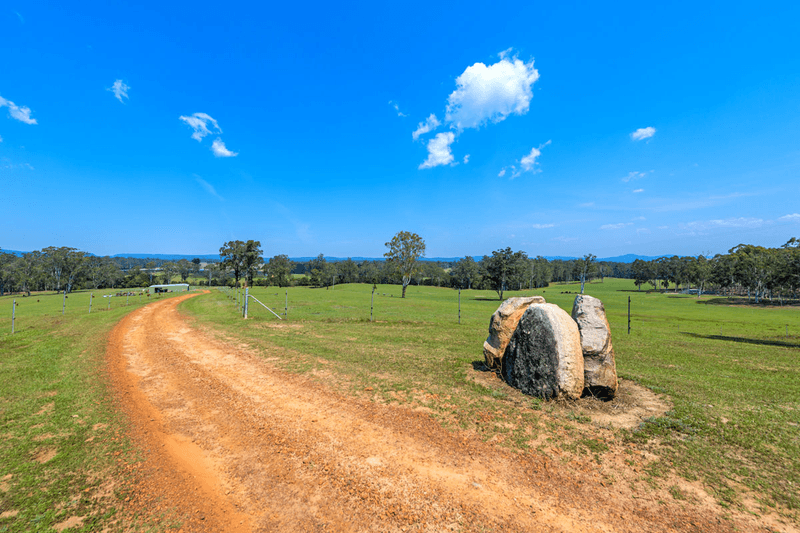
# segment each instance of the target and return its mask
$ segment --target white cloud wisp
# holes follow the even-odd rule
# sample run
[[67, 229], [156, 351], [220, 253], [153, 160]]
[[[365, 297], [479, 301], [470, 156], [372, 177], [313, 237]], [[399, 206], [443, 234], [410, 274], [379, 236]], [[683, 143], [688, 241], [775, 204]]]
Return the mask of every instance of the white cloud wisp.
[[111, 87], [106, 89], [107, 90], [113, 92], [115, 97], [122, 103], [125, 103], [123, 99], [129, 99], [127, 92], [129, 90], [129, 86], [122, 81], [123, 80], [117, 79]]
[[179, 119], [183, 121], [191, 127], [194, 131], [191, 137], [199, 142], [203, 138], [212, 133], [208, 126], [210, 124], [217, 133], [222, 133], [222, 131], [219, 127], [217, 121], [207, 114], [203, 113], [195, 113], [189, 116], [180, 116]]
[[638, 141], [650, 138], [654, 136], [656, 132], [656, 129], [652, 127], [648, 127], [644, 128], [640, 128], [630, 134], [631, 140]]
[[412, 138], [416, 141], [420, 136], [425, 134], [438, 128], [441, 124], [433, 112], [426, 120], [425, 122], [420, 122], [417, 129], [412, 133]]
[[37, 120], [30, 117], [31, 109], [25, 106], [20, 107], [16, 105], [11, 101], [0, 97], [0, 108], [5, 106], [9, 108], [9, 115], [13, 118], [30, 125], [34, 125], [37, 124]]
[[218, 138], [213, 141], [211, 149], [215, 156], [216, 157], [235, 157], [239, 153], [228, 150], [223, 142], [220, 138]]
[[434, 138], [429, 141], [427, 146], [428, 152], [428, 156], [426, 160], [420, 164], [419, 169], [432, 168], [436, 166], [451, 164], [455, 159], [452, 153], [451, 146], [455, 139], [454, 133], [450, 132], [438, 133]]

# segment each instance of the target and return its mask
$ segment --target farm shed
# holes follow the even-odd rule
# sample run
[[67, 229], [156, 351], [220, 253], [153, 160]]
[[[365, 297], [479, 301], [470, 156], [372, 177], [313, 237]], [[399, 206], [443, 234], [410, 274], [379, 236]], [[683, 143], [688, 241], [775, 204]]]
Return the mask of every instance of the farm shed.
[[173, 292], [187, 292], [189, 289], [189, 284], [185, 283], [179, 284], [171, 284], [151, 285], [147, 291], [151, 294]]

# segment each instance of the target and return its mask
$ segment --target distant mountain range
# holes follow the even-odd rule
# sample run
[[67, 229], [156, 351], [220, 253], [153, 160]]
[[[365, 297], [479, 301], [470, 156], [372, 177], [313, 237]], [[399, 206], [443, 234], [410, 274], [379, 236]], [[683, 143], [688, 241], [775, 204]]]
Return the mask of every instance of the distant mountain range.
[[[112, 258], [128, 257], [142, 259], [154, 259], [164, 261], [177, 261], [182, 259], [191, 260], [198, 257], [202, 262], [215, 262], [220, 260], [219, 254], [193, 255], [169, 254], [146, 254], [136, 253], [126, 254], [112, 254]], [[634, 254], [627, 254], [619, 256], [599, 258], [595, 261], [604, 262], [631, 263], [637, 259], [648, 261], [664, 257], [670, 257], [669, 255], [653, 256], [645, 256]], [[464, 257], [426, 257], [421, 260], [433, 262], [456, 262]], [[542, 256], [549, 261], [558, 260], [571, 260], [578, 259], [578, 257], [558, 256]], [[374, 258], [360, 257], [350, 257], [355, 262], [368, 261], [383, 261], [384, 257]], [[308, 262], [317, 256], [308, 257], [289, 257], [293, 262]], [[338, 262], [347, 260], [347, 257], [334, 257], [324, 256], [328, 262]], [[26, 252], [2, 249], [2, 252], [9, 253], [19, 256]], [[474, 261], [480, 261], [483, 256], [473, 256]]]

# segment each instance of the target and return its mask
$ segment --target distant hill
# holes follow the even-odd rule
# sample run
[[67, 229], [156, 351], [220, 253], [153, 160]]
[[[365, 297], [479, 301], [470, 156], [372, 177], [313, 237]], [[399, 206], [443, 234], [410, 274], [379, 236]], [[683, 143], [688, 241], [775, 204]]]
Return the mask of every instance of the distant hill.
[[[198, 254], [194, 255], [176, 254], [119, 253], [109, 257], [116, 258], [122, 258], [127, 257], [141, 259], [153, 259], [163, 261], [177, 261], [182, 259], [191, 260], [198, 257], [202, 262], [218, 262], [220, 258], [219, 254]], [[618, 256], [602, 258], [598, 258], [597, 262], [608, 262], [631, 263], [637, 259], [648, 261], [664, 257], [671, 257], [670, 255], [650, 256], [645, 256], [634, 254], [627, 254]], [[464, 257], [424, 257], [424, 261], [453, 263]], [[549, 261], [558, 260], [567, 261], [577, 259], [577, 257], [561, 256], [542, 256]], [[385, 261], [383, 257], [374, 258], [355, 256], [351, 260], [358, 262], [367, 261]], [[290, 257], [293, 262], [309, 262], [317, 256], [309, 256], [307, 257]], [[324, 256], [328, 262], [338, 262], [347, 260], [347, 257], [338, 257]], [[27, 252], [2, 249], [2, 252], [9, 253], [20, 256]], [[480, 261], [483, 256], [472, 256], [475, 261]]]

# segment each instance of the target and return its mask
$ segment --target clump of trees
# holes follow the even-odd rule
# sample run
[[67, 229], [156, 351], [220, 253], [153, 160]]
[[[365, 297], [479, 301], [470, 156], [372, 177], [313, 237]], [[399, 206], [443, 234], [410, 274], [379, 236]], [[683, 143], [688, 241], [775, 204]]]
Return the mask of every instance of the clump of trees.
[[683, 289], [697, 291], [698, 298], [705, 292], [714, 292], [729, 296], [744, 296], [758, 304], [763, 298], [773, 299], [778, 298], [781, 303], [787, 298], [797, 298], [797, 292], [800, 285], [800, 240], [793, 238], [779, 248], [770, 248], [746, 244], [740, 244], [730, 249], [727, 254], [688, 256], [664, 257], [650, 261], [636, 260], [631, 266], [631, 277], [640, 291], [642, 285], [648, 284], [657, 290], [668, 290], [672, 284], [676, 291]]

